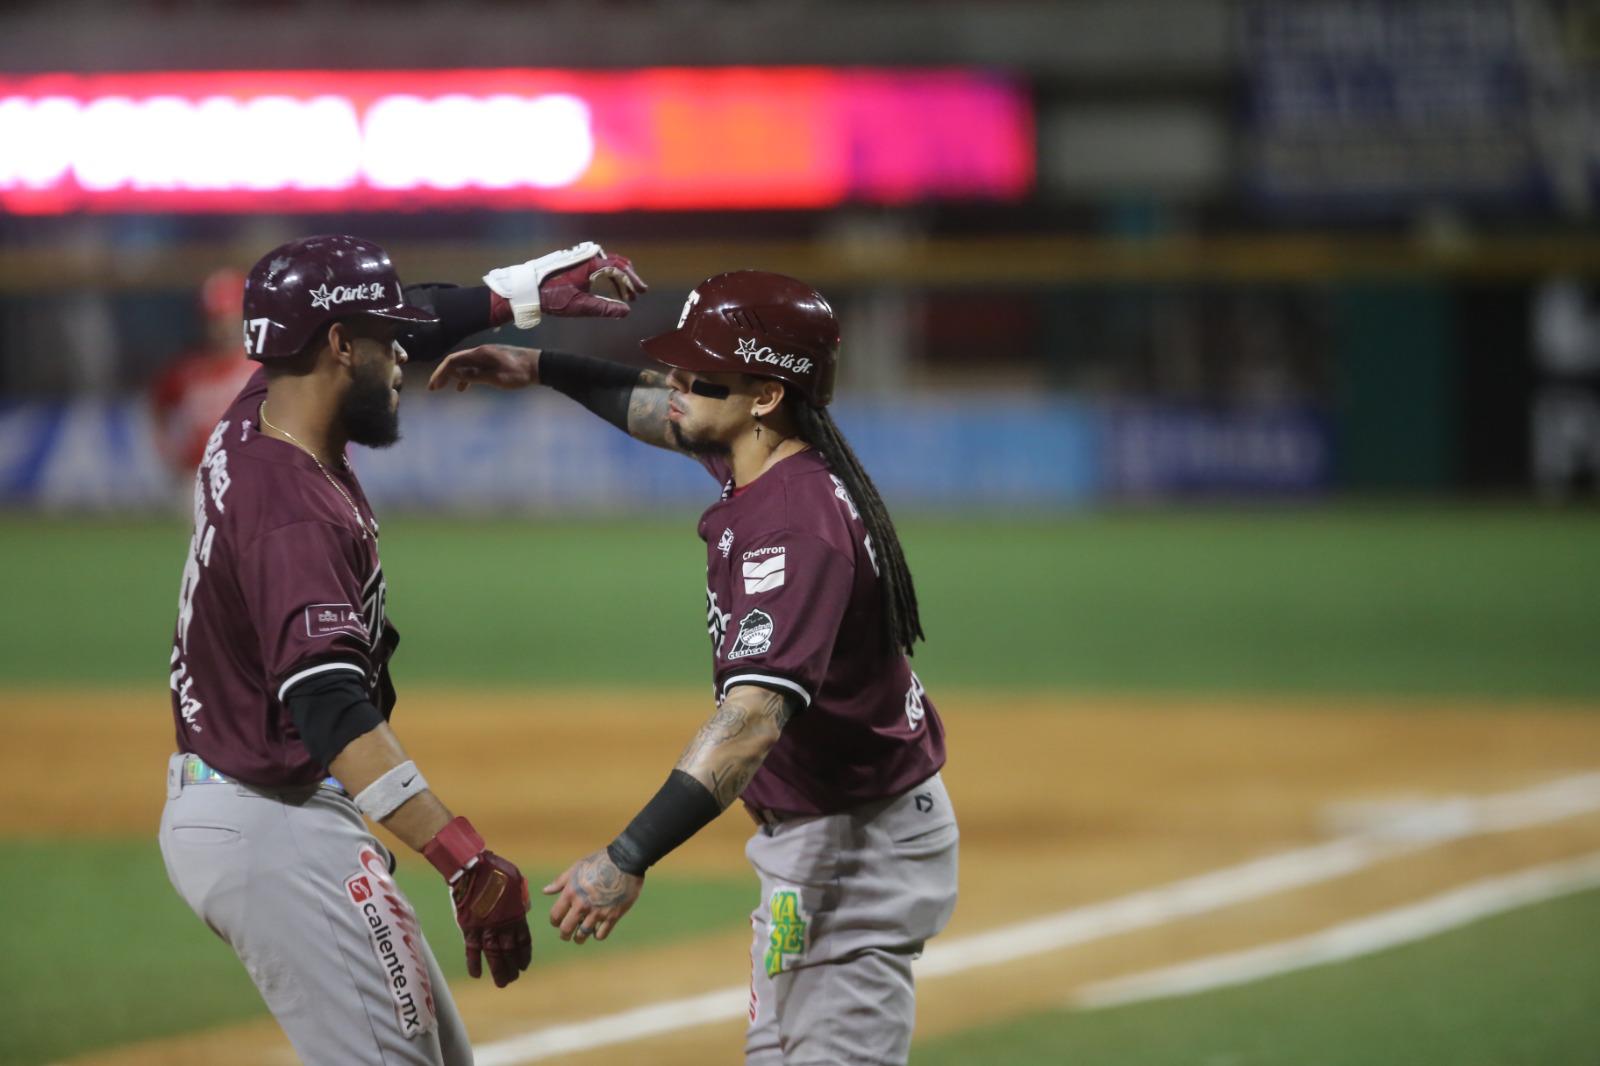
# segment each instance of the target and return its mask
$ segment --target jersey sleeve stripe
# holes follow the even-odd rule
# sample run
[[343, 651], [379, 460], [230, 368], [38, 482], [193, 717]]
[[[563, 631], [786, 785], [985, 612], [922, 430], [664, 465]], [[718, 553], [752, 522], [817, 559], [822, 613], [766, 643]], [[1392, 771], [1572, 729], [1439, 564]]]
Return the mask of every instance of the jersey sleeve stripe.
[[283, 682], [278, 692], [278, 701], [283, 702], [289, 689], [299, 682], [314, 675], [336, 670], [351, 670], [365, 676], [366, 668], [360, 664], [344, 662], [332, 662], [311, 667], [296, 673]]
[[802, 686], [788, 679], [769, 674], [743, 673], [728, 677], [723, 683], [722, 692], [724, 697], [734, 685], [741, 683], [752, 683], [768, 686], [776, 686], [795, 693], [803, 700], [805, 706], [809, 706], [813, 697]]

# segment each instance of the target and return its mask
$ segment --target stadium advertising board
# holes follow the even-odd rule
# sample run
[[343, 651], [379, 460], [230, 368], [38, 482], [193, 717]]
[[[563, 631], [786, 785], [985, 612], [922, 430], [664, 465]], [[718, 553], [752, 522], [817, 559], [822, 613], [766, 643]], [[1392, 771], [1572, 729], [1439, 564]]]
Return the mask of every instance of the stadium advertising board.
[[978, 71], [791, 68], [658, 69], [624, 71], [507, 70], [171, 72], [82, 76], [61, 74], [0, 79], [0, 213], [43, 214], [78, 212], [293, 212], [479, 208], [584, 211], [823, 208], [850, 202], [890, 204], [936, 199], [1009, 201], [1027, 194], [1034, 177], [1032, 104], [1018, 83]]

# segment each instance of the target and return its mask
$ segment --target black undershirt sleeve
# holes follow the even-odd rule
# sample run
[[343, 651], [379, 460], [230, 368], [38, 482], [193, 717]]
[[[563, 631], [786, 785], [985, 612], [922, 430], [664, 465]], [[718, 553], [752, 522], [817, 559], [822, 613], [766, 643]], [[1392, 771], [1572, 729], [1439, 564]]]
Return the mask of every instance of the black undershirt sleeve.
[[544, 348], [539, 355], [539, 376], [540, 382], [572, 398], [603, 419], [627, 433], [629, 401], [641, 375], [638, 369], [606, 360]]
[[455, 349], [464, 338], [495, 327], [491, 317], [491, 293], [486, 286], [459, 287], [440, 283], [427, 283], [404, 287], [404, 295], [407, 304], [429, 311], [439, 317], [439, 324], [409, 332], [400, 340], [410, 359], [422, 362], [437, 360]]
[[287, 695], [287, 706], [304, 745], [321, 767], [328, 768], [350, 742], [383, 724], [385, 718], [371, 702], [361, 676], [351, 671], [340, 670], [313, 676], [297, 684]]
[[699, 780], [679, 769], [674, 769], [663, 786], [620, 835], [607, 848], [608, 855], [620, 871], [642, 877], [646, 870], [720, 815], [723, 810], [712, 794]]

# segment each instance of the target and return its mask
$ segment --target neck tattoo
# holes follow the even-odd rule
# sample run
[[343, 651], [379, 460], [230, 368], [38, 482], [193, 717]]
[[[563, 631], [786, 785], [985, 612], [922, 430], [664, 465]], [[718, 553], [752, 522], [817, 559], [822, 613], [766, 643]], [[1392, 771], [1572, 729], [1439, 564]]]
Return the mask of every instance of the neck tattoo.
[[270, 422], [265, 415], [265, 399], [258, 409], [258, 417], [261, 425], [281, 435], [311, 457], [319, 470], [350, 507], [364, 538], [369, 532], [368, 526], [350, 495], [333, 476], [314, 451], [285, 429]]

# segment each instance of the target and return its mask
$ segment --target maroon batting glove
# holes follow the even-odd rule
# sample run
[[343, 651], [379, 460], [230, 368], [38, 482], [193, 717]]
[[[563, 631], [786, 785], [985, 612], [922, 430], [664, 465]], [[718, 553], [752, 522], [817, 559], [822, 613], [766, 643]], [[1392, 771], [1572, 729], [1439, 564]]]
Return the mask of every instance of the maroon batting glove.
[[531, 937], [525, 916], [531, 905], [528, 883], [515, 865], [485, 848], [484, 841], [466, 818], [457, 816], [423, 848], [423, 853], [450, 883], [456, 918], [465, 942], [468, 974], [475, 979], [482, 975], [482, 959], [488, 960], [490, 973], [497, 987], [504, 987], [516, 980], [531, 962]]
[[511, 323], [514, 319], [514, 312], [508, 299], [489, 289], [490, 307], [490, 317], [491, 325], [496, 327]]
[[640, 293], [648, 291], [648, 286], [636, 272], [628, 258], [603, 254], [545, 278], [539, 288], [539, 305], [545, 314], [568, 317], [625, 317], [629, 312], [629, 305]]

